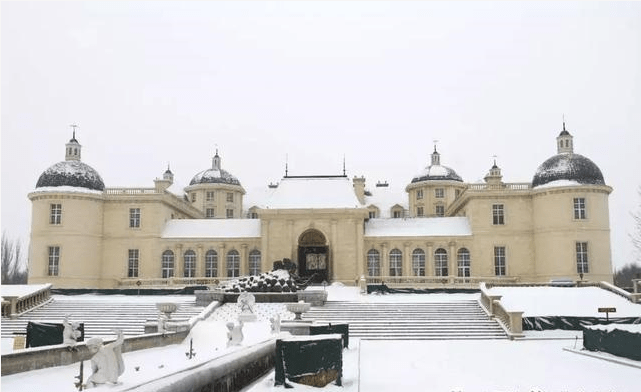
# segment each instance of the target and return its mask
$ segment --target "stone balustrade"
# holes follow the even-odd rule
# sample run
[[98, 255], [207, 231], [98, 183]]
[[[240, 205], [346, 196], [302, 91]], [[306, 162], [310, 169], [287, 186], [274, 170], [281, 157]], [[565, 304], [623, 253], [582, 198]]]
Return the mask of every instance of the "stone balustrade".
[[496, 284], [513, 283], [518, 282], [519, 277], [481, 277], [435, 276], [369, 276], [365, 278], [368, 284], [384, 284], [390, 287], [408, 288], [412, 287], [417, 288], [423, 288], [455, 287], [462, 288], [478, 288], [478, 285], [483, 282], [491, 282]]
[[13, 295], [3, 295], [2, 308], [2, 316], [5, 317], [16, 318], [21, 314], [50, 300], [51, 296], [51, 284], [47, 284], [40, 289], [21, 296]]
[[490, 317], [497, 318], [505, 329], [511, 339], [524, 336], [523, 334], [522, 321], [522, 311], [507, 311], [502, 305], [500, 301], [502, 296], [490, 294], [486, 283], [482, 283], [479, 285], [481, 293], [480, 303]]
[[160, 287], [181, 286], [195, 286], [193, 285], [214, 287], [218, 286], [230, 280], [237, 279], [235, 278], [213, 277], [173, 277], [169, 278], [124, 278], [119, 280], [119, 287], [140, 288]]

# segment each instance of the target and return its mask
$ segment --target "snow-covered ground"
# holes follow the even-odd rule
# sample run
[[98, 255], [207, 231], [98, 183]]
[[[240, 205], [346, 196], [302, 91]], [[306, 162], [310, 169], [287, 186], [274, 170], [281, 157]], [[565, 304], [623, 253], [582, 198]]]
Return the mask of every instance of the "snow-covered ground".
[[[347, 392], [366, 391], [415, 391], [419, 390], [440, 391], [608, 391], [627, 392], [638, 391], [641, 377], [641, 361], [631, 361], [636, 367], [582, 355], [564, 350], [564, 348], [581, 348], [580, 332], [566, 331], [561, 336], [555, 331], [536, 332], [537, 340], [419, 341], [378, 341], [350, 339], [350, 348], [344, 351], [343, 388], [330, 384], [322, 390]], [[189, 338], [181, 344], [123, 354], [126, 368], [118, 385], [101, 386], [98, 390], [121, 391], [174, 372], [202, 363], [239, 348], [226, 348], [226, 323], [215, 313], [208, 320], [198, 323], [191, 333], [196, 357], [188, 360], [185, 354], [189, 349]], [[565, 288], [547, 288], [532, 294], [519, 294], [519, 290], [503, 292], [503, 299], [509, 302], [520, 296], [520, 309], [536, 316], [539, 308], [548, 309], [556, 305], [556, 312], [571, 309], [590, 309], [602, 306], [617, 306], [617, 316], [640, 314], [641, 305], [613, 302], [618, 296], [610, 298], [604, 290], [579, 292], [576, 296]], [[2, 391], [42, 390], [75, 391], [74, 378], [78, 373], [78, 364], [1, 377]], [[334, 301], [357, 300], [371, 302], [412, 302], [478, 298], [478, 294], [382, 295], [361, 295], [356, 287], [328, 286], [328, 299]], [[268, 323], [262, 317], [258, 322], [246, 324], [244, 345], [251, 345], [271, 337]], [[247, 392], [279, 391], [285, 389], [273, 386], [274, 376], [273, 371], [243, 390]], [[317, 391], [317, 388], [296, 385], [294, 390]], [[90, 374], [89, 361], [85, 361], [86, 377]], [[553, 339], [560, 336], [572, 339]], [[538, 300], [527, 300], [530, 295]], [[545, 306], [536, 302], [547, 302]]]
[[611, 313], [609, 317], [641, 317], [641, 304], [635, 304], [616, 294], [596, 287], [494, 287], [489, 290], [491, 294], [502, 295], [501, 304], [509, 311], [523, 311], [523, 317], [538, 316], [567, 316], [590, 317], [605, 317], [605, 313], [599, 313], [597, 308], [608, 307], [616, 307], [616, 313]]

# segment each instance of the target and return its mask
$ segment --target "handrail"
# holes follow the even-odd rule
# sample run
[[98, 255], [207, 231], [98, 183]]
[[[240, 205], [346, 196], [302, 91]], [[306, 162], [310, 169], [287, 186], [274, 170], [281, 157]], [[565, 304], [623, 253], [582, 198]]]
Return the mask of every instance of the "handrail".
[[21, 296], [11, 296], [3, 295], [4, 300], [2, 302], [1, 309], [1, 313], [3, 317], [15, 318], [24, 313], [50, 300], [51, 296], [51, 290], [52, 284], [47, 284], [40, 289]]
[[482, 282], [479, 286], [481, 292], [481, 296], [479, 300], [481, 306], [491, 318], [496, 318], [501, 326], [511, 339], [524, 336], [522, 326], [522, 311], [507, 311], [502, 305], [500, 301], [502, 297], [501, 295], [490, 294], [486, 283]]

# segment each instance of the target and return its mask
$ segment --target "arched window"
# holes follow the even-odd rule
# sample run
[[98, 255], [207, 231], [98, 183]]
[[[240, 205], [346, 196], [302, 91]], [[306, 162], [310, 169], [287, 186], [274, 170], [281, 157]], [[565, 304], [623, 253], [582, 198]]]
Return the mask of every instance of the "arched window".
[[390, 276], [402, 276], [402, 252], [398, 249], [392, 249], [389, 254]]
[[165, 250], [162, 255], [162, 278], [170, 278], [174, 276], [174, 253], [170, 250]]
[[213, 250], [208, 250], [205, 255], [205, 277], [215, 277], [219, 274], [217, 273], [218, 261], [217, 252]]
[[238, 277], [240, 274], [240, 259], [238, 251], [232, 249], [227, 255], [227, 277]]
[[446, 250], [442, 248], [437, 248], [434, 255], [435, 269], [435, 276], [448, 276], [448, 259]]
[[470, 254], [469, 250], [465, 248], [458, 249], [457, 257], [458, 277], [470, 277]]
[[258, 275], [260, 274], [261, 266], [261, 252], [258, 250], [252, 250], [249, 255], [249, 274], [252, 275]]
[[425, 276], [425, 253], [422, 249], [418, 248], [413, 251], [412, 256], [412, 264], [413, 272], [415, 276]]
[[187, 250], [184, 254], [184, 277], [195, 277], [196, 269], [196, 255], [194, 251], [192, 250]]
[[368, 276], [380, 276], [380, 255], [378, 251], [374, 249], [370, 249], [367, 254], [367, 260]]

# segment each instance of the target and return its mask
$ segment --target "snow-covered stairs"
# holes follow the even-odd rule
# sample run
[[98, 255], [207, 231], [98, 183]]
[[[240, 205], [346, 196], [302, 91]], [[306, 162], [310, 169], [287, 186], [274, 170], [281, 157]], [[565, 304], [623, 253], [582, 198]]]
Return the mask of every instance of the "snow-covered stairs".
[[313, 308], [303, 315], [303, 319], [332, 323], [348, 323], [350, 336], [366, 339], [391, 340], [399, 339], [414, 340], [445, 339], [506, 339], [507, 335], [495, 320], [489, 319], [476, 300], [459, 300], [444, 302], [406, 303], [374, 303], [331, 301], [327, 302], [325, 306]]
[[[28, 321], [39, 322], [61, 323], [66, 314], [70, 315], [69, 320], [84, 323], [85, 340], [95, 336], [103, 337], [108, 336], [114, 336], [113, 329], [121, 329], [125, 336], [139, 335], [144, 333], [144, 327], [147, 320], [157, 320], [159, 313], [156, 307], [156, 302], [165, 302], [161, 298], [149, 299], [144, 297], [120, 296], [111, 298], [89, 299], [78, 299], [68, 296], [55, 298], [45, 305], [25, 313], [13, 320], [3, 317], [1, 321], [1, 334], [3, 339], [13, 337], [14, 332], [25, 333]], [[196, 306], [194, 296], [187, 296], [183, 299], [173, 297], [166, 302], [175, 302], [179, 304], [179, 308], [171, 317], [176, 320], [184, 320], [199, 314], [205, 309], [201, 306]]]

